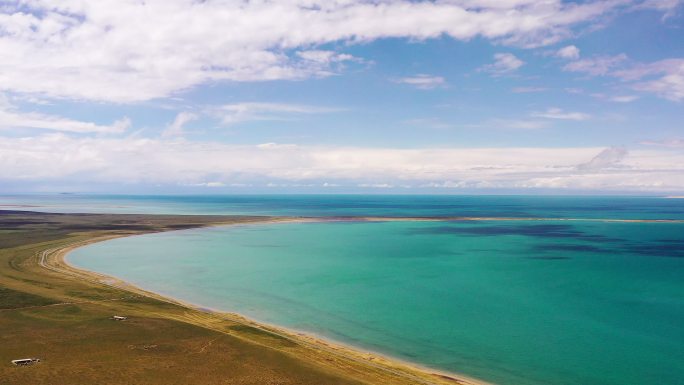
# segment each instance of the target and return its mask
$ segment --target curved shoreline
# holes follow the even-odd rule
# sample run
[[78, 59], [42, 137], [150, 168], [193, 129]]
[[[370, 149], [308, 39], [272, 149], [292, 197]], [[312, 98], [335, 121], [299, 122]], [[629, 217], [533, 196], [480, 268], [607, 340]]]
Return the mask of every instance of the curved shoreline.
[[[299, 345], [304, 349], [302, 353], [289, 352], [292, 356], [300, 359], [304, 362], [320, 363], [321, 359], [317, 354], [355, 365], [356, 373], [385, 373], [382, 378], [388, 377], [396, 379], [389, 382], [372, 381], [369, 383], [413, 383], [438, 385], [447, 384], [478, 385], [492, 385], [484, 381], [475, 379], [464, 375], [432, 368], [377, 352], [314, 334], [254, 320], [237, 313], [225, 312], [177, 299], [172, 296], [146, 290], [119, 278], [69, 265], [66, 256], [72, 250], [93, 243], [128, 236], [173, 231], [173, 227], [162, 230], [119, 233], [104, 235], [93, 235], [85, 239], [50, 249], [43, 250], [38, 257], [38, 266], [63, 276], [68, 276], [77, 281], [86, 281], [95, 286], [105, 286], [181, 307], [195, 313], [194, 318], [182, 317], [162, 311], [156, 314], [161, 317], [173, 319], [241, 338], [246, 341], [273, 348], [270, 344], [254, 340], [248, 335], [237, 335], [227, 330], [211, 327], [218, 322], [228, 322], [256, 329]], [[399, 221], [435, 222], [528, 221], [586, 221], [590, 222], [653, 223], [684, 223], [684, 220], [658, 220], [557, 218], [474, 217], [393, 217], [368, 216], [364, 217], [269, 217], [247, 222], [217, 222], [194, 225], [186, 230], [223, 226], [246, 226], [282, 223], [339, 222], [376, 222]]]
[[[41, 267], [72, 278], [87, 281], [93, 284], [107, 286], [137, 295], [180, 306], [190, 310], [198, 311], [208, 315], [258, 329], [312, 349], [325, 352], [346, 360], [369, 366], [409, 380], [428, 385], [433, 384], [492, 385], [494, 384], [469, 377], [465, 375], [427, 367], [418, 364], [364, 349], [310, 333], [291, 329], [263, 322], [253, 320], [238, 313], [222, 311], [198, 305], [144, 289], [117, 277], [79, 268], [68, 263], [67, 255], [77, 248], [96, 243], [114, 239], [144, 234], [122, 234], [96, 237], [54, 248], [45, 250], [40, 253], [38, 262]], [[384, 221], [388, 220], [411, 221], [452, 221], [465, 219], [445, 218], [401, 218], [367, 217], [343, 218], [281, 218], [249, 223], [249, 225], [259, 225], [281, 223], [326, 222], [351, 220], [362, 221]], [[205, 323], [185, 319], [182, 321], [225, 333], [223, 330], [213, 329]], [[217, 224], [203, 227], [234, 226], [243, 226], [248, 224]], [[494, 220], [489, 218], [470, 218], [469, 220]]]

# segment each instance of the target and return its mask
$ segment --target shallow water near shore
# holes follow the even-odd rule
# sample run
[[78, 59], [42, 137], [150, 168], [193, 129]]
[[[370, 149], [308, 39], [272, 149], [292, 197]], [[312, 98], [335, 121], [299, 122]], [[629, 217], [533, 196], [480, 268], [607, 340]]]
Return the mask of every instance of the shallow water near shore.
[[[75, 266], [120, 277], [141, 287], [212, 308], [239, 313], [266, 322], [305, 331], [428, 366], [464, 374], [503, 385], [580, 384], [609, 385], [684, 384], [684, 244], [684, 224], [652, 223], [561, 222], [549, 221], [397, 222], [291, 223], [248, 225], [179, 231], [118, 239], [83, 247], [72, 252], [67, 260]], [[614, 211], [595, 212], [595, 217], [609, 217]], [[661, 210], [633, 210], [630, 215]], [[537, 207], [535, 212], [552, 216]]]

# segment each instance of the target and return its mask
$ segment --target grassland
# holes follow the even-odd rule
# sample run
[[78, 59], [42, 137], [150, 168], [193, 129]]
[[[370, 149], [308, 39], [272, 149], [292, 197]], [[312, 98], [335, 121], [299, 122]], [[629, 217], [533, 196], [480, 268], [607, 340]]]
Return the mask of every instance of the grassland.
[[[204, 216], [172, 216], [85, 214], [51, 214], [0, 210], [0, 384], [48, 384], [52, 385], [93, 384], [228, 384], [439, 384], [476, 383], [470, 380], [448, 376], [329, 343], [307, 336], [255, 323], [234, 314], [210, 312], [149, 293], [103, 276], [74, 269], [63, 263], [62, 257], [69, 250], [80, 245], [116, 237], [205, 226], [279, 220], [287, 218]], [[41, 363], [24, 367], [13, 366], [9, 360], [37, 356]], [[126, 321], [114, 321], [109, 318], [114, 314], [129, 316]]]

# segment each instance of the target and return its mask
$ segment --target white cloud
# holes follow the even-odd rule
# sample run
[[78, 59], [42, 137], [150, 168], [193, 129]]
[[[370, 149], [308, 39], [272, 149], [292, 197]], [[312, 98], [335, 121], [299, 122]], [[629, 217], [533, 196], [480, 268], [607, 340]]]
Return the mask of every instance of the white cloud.
[[256, 145], [257, 148], [262, 149], [292, 149], [297, 147], [297, 145], [293, 144], [282, 144], [271, 142], [267, 143], [264, 143]]
[[302, 60], [298, 63], [294, 65], [300, 70], [302, 74], [308, 74], [302, 76], [313, 76], [324, 77], [332, 75], [345, 68], [345, 62], [353, 62], [362, 63], [366, 61], [349, 54], [343, 54], [327, 50], [307, 50], [305, 51], [297, 51], [295, 56]]
[[415, 87], [419, 89], [432, 89], [445, 86], [446, 82], [444, 78], [439, 76], [435, 76], [424, 74], [419, 74], [415, 76], [401, 78], [394, 80], [396, 83], [407, 84]]
[[168, 125], [162, 134], [162, 136], [168, 137], [171, 136], [180, 136], [184, 135], [184, 126], [188, 123], [199, 118], [196, 114], [188, 112], [179, 112], [172, 123]]
[[341, 110], [336, 108], [321, 107], [305, 105], [278, 103], [243, 102], [243, 103], [228, 104], [217, 107], [209, 108], [208, 113], [220, 119], [223, 124], [228, 125], [247, 121], [270, 120], [289, 120], [294, 116], [335, 112]]
[[[211, 188], [224, 187], [227, 185], [226, 184], [222, 182], [212, 181], [214, 182], [208, 182], [194, 183], [186, 184], [187, 186], [200, 187], [206, 187]], [[235, 187], [239, 187], [237, 186], [232, 186]]]
[[631, 86], [636, 90], [652, 93], [664, 98], [674, 101], [680, 101], [684, 100], [684, 59], [669, 59], [647, 64], [638, 65], [630, 69], [616, 72], [614, 75], [625, 80], [639, 80]]
[[324, 50], [309, 50], [307, 51], [298, 51], [297, 56], [308, 61], [324, 64], [333, 63], [354, 60], [359, 60], [352, 55], [346, 54], [340, 54], [334, 51]]
[[673, 139], [642, 141], [640, 144], [651, 146], [658, 146], [674, 148], [684, 148], [684, 139], [680, 138], [671, 138]]
[[[671, 58], [649, 63], [640, 63], [628, 62], [625, 53], [613, 56], [598, 56], [569, 63], [562, 68], [567, 71], [585, 73], [595, 76], [609, 76], [617, 78], [628, 83], [631, 88], [637, 91], [648, 92], [669, 100], [678, 101], [684, 100], [684, 58]], [[628, 98], [612, 100], [617, 102], [626, 101], [633, 101]]]
[[128, 118], [123, 118], [110, 125], [101, 125], [91, 122], [87, 122], [75, 120], [53, 115], [49, 115], [36, 112], [23, 112], [5, 101], [0, 100], [0, 130], [5, 129], [36, 129], [56, 131], [76, 133], [92, 133], [111, 134], [122, 133], [129, 127], [131, 122]]
[[45, 99], [40, 98], [27, 94], [19, 94], [17, 95], [12, 95], [11, 99], [14, 101], [30, 103], [30, 104], [48, 106], [46, 105], [51, 105], [55, 104]]
[[356, 185], [358, 186], [358, 187], [379, 189], [383, 189], [394, 188], [395, 186], [396, 185], [385, 183], [364, 183]]
[[671, 17], [676, 15], [678, 9], [684, 2], [684, 1], [680, 0], [646, 0], [633, 7], [638, 10], [641, 9], [650, 9], [659, 11], [663, 13], [663, 22]]
[[568, 112], [563, 110], [559, 108], [550, 108], [545, 111], [541, 112], [535, 112], [531, 113], [531, 116], [537, 118], [553, 119], [562, 120], [568, 120], [581, 121], [586, 120], [591, 118], [591, 115], [585, 113], [579, 112]]
[[596, 76], [603, 75], [607, 75], [618, 66], [622, 64], [627, 60], [627, 56], [623, 54], [612, 56], [596, 56], [589, 58], [576, 61], [567, 64], [563, 67], [564, 71], [585, 73]]
[[525, 64], [522, 60], [519, 59], [514, 55], [510, 53], [498, 53], [494, 55], [495, 63], [485, 65], [480, 68], [479, 71], [487, 72], [492, 74], [496, 76], [499, 76], [512, 73]]
[[623, 160], [628, 154], [627, 148], [619, 147], [611, 147], [602, 151], [594, 157], [588, 162], [577, 165], [578, 170], [588, 171], [591, 170], [599, 170], [614, 167], [619, 167], [619, 162]]
[[336, 42], [354, 43], [386, 38], [430, 39], [445, 36], [460, 40], [480, 37], [505, 44], [531, 47], [555, 43], [571, 34], [574, 26], [592, 21], [625, 4], [613, 1], [574, 3], [559, 0], [498, 2], [486, 0], [432, 1], [377, 1], [351, 0], [333, 1], [313, 0], [255, 1], [129, 0], [60, 0], [6, 1], [0, 9], [0, 55], [0, 90], [52, 97], [118, 102], [132, 102], [164, 97], [204, 83], [219, 81], [258, 81], [326, 76], [335, 71], [331, 64], [353, 59], [347, 55], [317, 50], [323, 45]]
[[603, 93], [590, 93], [589, 95], [597, 99], [604, 100], [617, 103], [630, 103], [639, 99], [640, 97], [636, 95], [611, 95]]
[[356, 186], [360, 184], [385, 184], [399, 186], [413, 186], [447, 184], [452, 187], [525, 188], [531, 187], [671, 190], [684, 188], [684, 153], [677, 149], [632, 150], [613, 154], [614, 150], [595, 147], [560, 148], [432, 148], [410, 149], [309, 146], [252, 146], [175, 140], [104, 137], [96, 138], [74, 138], [60, 133], [35, 137], [19, 138], [0, 138], [0, 181], [16, 186], [21, 182], [67, 185], [71, 182], [80, 184], [117, 183], [151, 185], [197, 185], [218, 187], [222, 184], [255, 185], [324, 185]]
[[560, 49], [556, 52], [555, 56], [565, 59], [575, 60], [580, 58], [580, 51], [577, 47], [573, 45], [569, 45]]
[[620, 103], [629, 103], [635, 101], [639, 99], [639, 97], [635, 95], [619, 95], [615, 96], [612, 96], [607, 99], [610, 101]]

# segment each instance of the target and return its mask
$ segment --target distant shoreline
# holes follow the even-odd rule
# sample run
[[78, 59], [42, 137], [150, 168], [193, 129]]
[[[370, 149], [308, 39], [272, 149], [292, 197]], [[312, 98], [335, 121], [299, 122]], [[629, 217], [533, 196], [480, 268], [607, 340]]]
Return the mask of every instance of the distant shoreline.
[[[290, 223], [297, 222], [352, 222], [356, 221], [379, 222], [407, 221], [416, 222], [451, 222], [506, 221], [550, 221], [573, 222], [595, 222], [618, 223], [684, 223], [684, 219], [646, 219], [624, 218], [585, 218], [577, 217], [573, 218], [557, 217], [492, 217], [470, 216], [376, 216], [333, 215], [329, 216], [263, 216], [264, 220], [251, 223], [273, 223], [286, 222]], [[134, 215], [144, 217], [164, 216], [207, 217], [252, 217], [257, 218], [261, 216], [235, 215], [182, 214], [129, 214], [107, 213], [90, 213], [86, 215]], [[12, 210], [1, 208], [10, 206], [0, 206], [0, 212], [8, 212], [65, 215], [82, 215], [82, 213], [60, 212], [44, 212], [29, 210]], [[40, 206], [22, 205], [12, 205], [16, 208], [36, 208]], [[665, 199], [684, 199], [684, 196], [669, 196]], [[215, 226], [234, 225], [218, 223], [203, 227]]]

